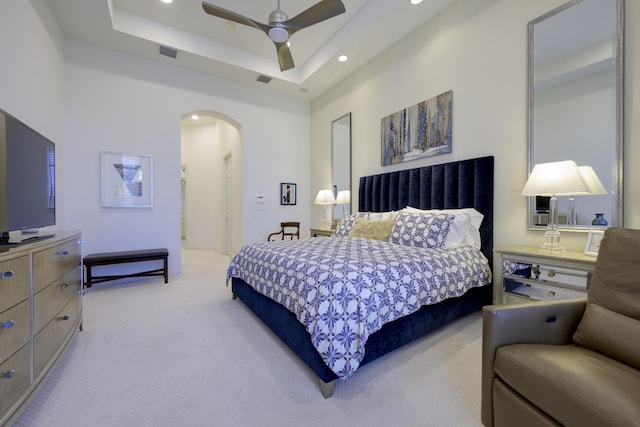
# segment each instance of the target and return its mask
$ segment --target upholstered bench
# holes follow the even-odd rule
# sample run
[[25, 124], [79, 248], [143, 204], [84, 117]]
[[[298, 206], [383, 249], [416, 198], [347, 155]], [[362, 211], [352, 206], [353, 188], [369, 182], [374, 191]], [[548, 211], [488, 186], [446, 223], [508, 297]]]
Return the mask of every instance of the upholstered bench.
[[[86, 274], [85, 286], [90, 287], [94, 284], [125, 278], [135, 277], [158, 276], [164, 276], [164, 282], [168, 284], [168, 250], [165, 248], [158, 249], [138, 250], [90, 254], [83, 257], [83, 265], [85, 266]], [[163, 260], [163, 268], [148, 270], [142, 272], [114, 275], [92, 276], [92, 267], [135, 262], [150, 261], [154, 260]]]

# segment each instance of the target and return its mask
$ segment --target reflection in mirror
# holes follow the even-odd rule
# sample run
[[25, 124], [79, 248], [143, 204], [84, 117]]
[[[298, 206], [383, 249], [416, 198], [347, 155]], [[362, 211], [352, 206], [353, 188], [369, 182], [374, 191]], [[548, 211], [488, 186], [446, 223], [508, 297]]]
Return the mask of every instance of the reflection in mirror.
[[351, 112], [332, 122], [332, 182], [336, 204], [333, 208], [332, 215], [332, 219], [342, 219], [351, 214], [351, 199], [350, 195], [351, 185]]
[[[623, 0], [574, 0], [528, 23], [529, 41], [528, 99], [529, 115], [528, 144], [529, 173], [536, 164], [573, 159], [579, 166], [590, 166], [602, 184], [594, 194], [558, 197], [559, 229], [587, 230], [597, 225], [592, 221], [603, 216], [609, 226], [622, 226], [622, 199], [623, 90], [622, 86], [623, 60]], [[545, 227], [548, 220], [548, 201], [541, 197], [530, 197], [528, 223], [530, 228]]]

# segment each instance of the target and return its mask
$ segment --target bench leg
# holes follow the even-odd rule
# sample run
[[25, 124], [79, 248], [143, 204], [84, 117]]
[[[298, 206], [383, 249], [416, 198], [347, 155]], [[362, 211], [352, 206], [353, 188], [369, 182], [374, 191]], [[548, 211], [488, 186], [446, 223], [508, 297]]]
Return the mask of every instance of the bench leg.
[[87, 267], [86, 265], [86, 278], [85, 287], [89, 288], [92, 286], [92, 282], [91, 267], [89, 264]]
[[164, 283], [168, 283], [168, 257], [164, 257]]

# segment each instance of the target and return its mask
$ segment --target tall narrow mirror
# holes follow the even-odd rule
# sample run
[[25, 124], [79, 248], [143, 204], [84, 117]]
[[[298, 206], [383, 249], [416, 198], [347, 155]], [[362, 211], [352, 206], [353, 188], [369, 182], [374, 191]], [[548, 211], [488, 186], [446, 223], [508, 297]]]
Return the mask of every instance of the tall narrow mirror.
[[[603, 185], [588, 195], [558, 197], [559, 228], [570, 230], [587, 230], [596, 226], [623, 226], [622, 160], [623, 150], [623, 25], [624, 19], [623, 0], [574, 0], [530, 22], [528, 28], [529, 43], [528, 96], [528, 143], [529, 173], [536, 164], [573, 159], [579, 166], [590, 166]], [[528, 223], [530, 228], [545, 227], [548, 221], [548, 198], [537, 196], [529, 199]], [[607, 224], [595, 222], [596, 217], [605, 219]]]
[[333, 208], [332, 215], [332, 219], [342, 219], [351, 214], [351, 112], [331, 122], [332, 144], [332, 180], [334, 195], [336, 198], [336, 203]]

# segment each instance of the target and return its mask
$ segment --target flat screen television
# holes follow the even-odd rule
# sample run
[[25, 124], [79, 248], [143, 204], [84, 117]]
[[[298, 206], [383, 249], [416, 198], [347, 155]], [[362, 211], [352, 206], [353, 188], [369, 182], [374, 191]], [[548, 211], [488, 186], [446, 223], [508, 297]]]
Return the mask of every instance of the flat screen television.
[[[0, 244], [4, 245], [20, 243], [53, 236], [33, 232], [42, 227], [55, 225], [55, 144], [6, 112], [0, 109]], [[22, 233], [10, 233], [20, 229]]]

